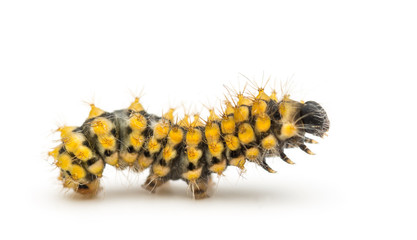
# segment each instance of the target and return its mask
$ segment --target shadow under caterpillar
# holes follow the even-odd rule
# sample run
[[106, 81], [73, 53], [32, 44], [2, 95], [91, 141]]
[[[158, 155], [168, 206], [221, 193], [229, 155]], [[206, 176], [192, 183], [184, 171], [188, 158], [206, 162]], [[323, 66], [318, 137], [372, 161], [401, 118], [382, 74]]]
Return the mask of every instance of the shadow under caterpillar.
[[58, 129], [61, 135], [61, 144], [48, 153], [54, 158], [54, 163], [60, 170], [60, 178], [65, 188], [69, 188], [80, 194], [93, 195], [98, 192], [103, 171], [106, 165], [111, 165], [119, 169], [129, 168], [138, 173], [150, 167], [150, 173], [142, 187], [152, 192], [167, 181], [182, 179], [188, 184], [194, 199], [206, 198], [211, 173], [222, 175], [228, 166], [234, 166], [244, 170], [246, 161], [254, 162], [270, 173], [276, 172], [266, 163], [266, 158], [277, 156], [289, 164], [294, 164], [284, 153], [285, 148], [297, 147], [309, 154], [313, 154], [304, 143], [318, 143], [314, 140], [307, 137], [306, 133], [321, 137], [329, 130], [329, 121], [326, 113], [322, 107], [314, 101], [300, 102], [292, 100], [286, 94], [278, 101], [275, 90], [269, 97], [263, 88], [259, 88], [256, 96], [249, 97], [239, 92], [232, 102], [227, 100], [220, 117], [211, 109], [208, 118], [203, 122], [198, 114], [191, 118], [187, 114], [181, 121], [174, 121], [173, 108], [161, 116], [146, 113], [138, 98], [126, 109], [106, 112], [92, 104], [88, 118], [80, 127], [64, 126]]

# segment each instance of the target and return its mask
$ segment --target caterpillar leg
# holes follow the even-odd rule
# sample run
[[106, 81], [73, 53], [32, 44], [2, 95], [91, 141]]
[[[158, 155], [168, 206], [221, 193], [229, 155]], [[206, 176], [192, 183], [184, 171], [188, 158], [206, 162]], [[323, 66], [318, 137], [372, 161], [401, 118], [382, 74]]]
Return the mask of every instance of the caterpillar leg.
[[208, 193], [210, 180], [211, 180], [211, 176], [206, 176], [208, 177], [202, 177], [192, 181], [188, 181], [187, 179], [187, 183], [189, 184], [189, 188], [191, 191], [192, 195], [194, 199], [204, 199], [209, 197]]
[[167, 180], [166, 178], [160, 177], [156, 175], [151, 173], [147, 178], [145, 182], [142, 186], [145, 189], [152, 193], [155, 193], [157, 188], [164, 184]]

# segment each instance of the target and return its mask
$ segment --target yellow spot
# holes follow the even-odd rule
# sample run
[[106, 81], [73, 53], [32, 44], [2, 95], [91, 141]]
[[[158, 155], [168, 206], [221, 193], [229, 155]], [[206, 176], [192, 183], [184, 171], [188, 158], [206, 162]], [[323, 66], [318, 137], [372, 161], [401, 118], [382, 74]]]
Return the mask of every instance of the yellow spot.
[[275, 90], [273, 90], [270, 96], [270, 98], [276, 102], [278, 102], [277, 93]]
[[267, 107], [267, 103], [265, 101], [257, 99], [257, 100], [254, 101], [252, 108], [252, 115], [254, 116], [258, 116], [264, 114], [265, 114]]
[[239, 148], [240, 144], [239, 140], [236, 136], [229, 134], [230, 135], [226, 135], [224, 139], [228, 148], [233, 151], [237, 150]]
[[261, 88], [259, 89], [258, 90], [258, 96], [257, 94], [256, 99], [264, 100], [265, 101], [269, 101], [270, 99], [270, 97], [263, 91], [265, 90]]
[[277, 142], [276, 138], [272, 135], [269, 135], [263, 139], [261, 143], [262, 147], [267, 150], [271, 150], [275, 148], [277, 143]]
[[73, 165], [71, 168], [70, 173], [71, 171], [71, 175], [74, 180], [78, 180], [84, 178], [86, 176], [86, 172], [83, 167], [82, 167], [78, 165]]
[[148, 151], [152, 154], [160, 151], [161, 146], [158, 141], [154, 138], [151, 138], [149, 142], [148, 143]]
[[220, 117], [217, 115], [216, 114], [214, 110], [215, 109], [210, 109], [209, 112], [209, 116], [207, 120], [207, 122], [212, 122], [220, 120]]
[[188, 127], [190, 125], [189, 120], [189, 115], [186, 114], [183, 119], [180, 120], [178, 124], [179, 126], [184, 127]]
[[158, 176], [159, 177], [163, 177], [167, 175], [169, 173], [170, 169], [169, 167], [163, 166], [162, 166], [158, 164], [159, 165], [153, 165], [153, 168], [152, 169], [154, 174]]
[[262, 114], [256, 118], [255, 127], [258, 132], [265, 132], [269, 130], [271, 125], [271, 121], [268, 115], [266, 114]]
[[242, 142], [244, 144], [248, 144], [255, 140], [255, 136], [254, 132], [252, 128], [249, 123], [245, 123], [239, 126], [238, 137], [241, 143]]
[[153, 160], [154, 159], [149, 157], [149, 158], [144, 156], [144, 154], [143, 154], [139, 156], [138, 162], [141, 170], [143, 170], [147, 168], [152, 164]]
[[246, 162], [245, 157], [242, 155], [236, 158], [232, 158], [230, 161], [230, 165], [235, 166], [243, 170], [244, 168], [244, 166]]
[[213, 164], [209, 169], [210, 171], [219, 174], [217, 175], [221, 175], [225, 169], [226, 167], [226, 161], [224, 158], [224, 160], [216, 164]]
[[139, 132], [139, 133], [143, 132], [146, 128], [147, 126], [147, 122], [146, 118], [142, 115], [138, 113], [134, 114], [130, 117], [129, 122], [130, 127], [135, 131], [135, 130]]
[[72, 161], [71, 156], [66, 153], [62, 153], [64, 154], [60, 154], [57, 159], [56, 166], [57, 166], [64, 170], [69, 170], [71, 167]]
[[135, 150], [139, 150], [141, 148], [145, 141], [145, 137], [142, 135], [140, 135], [134, 132], [133, 131], [130, 135], [130, 142], [135, 149]]
[[57, 159], [59, 154], [59, 150], [63, 147], [62, 146], [63, 145], [58, 146], [52, 150], [53, 151], [48, 152], [48, 156], [50, 156], [54, 158], [55, 159]]
[[243, 94], [238, 94], [238, 101], [237, 105], [240, 106], [247, 105], [245, 106], [250, 106], [252, 105], [252, 101], [248, 98], [243, 96]]
[[174, 146], [182, 142], [183, 138], [183, 134], [184, 134], [181, 128], [177, 126], [175, 126], [169, 131], [168, 138], [169, 142]]
[[167, 145], [163, 150], [162, 155], [163, 159], [167, 162], [171, 161], [171, 160], [177, 156], [177, 152], [174, 148], [169, 145]]
[[190, 181], [194, 181], [196, 180], [201, 176], [202, 168], [198, 168], [198, 169], [187, 171], [189, 172], [183, 173], [182, 177]]
[[305, 101], [304, 100], [300, 100], [300, 103], [305, 104]]
[[211, 123], [207, 123], [205, 130], [205, 135], [208, 143], [215, 142], [216, 142], [219, 140], [220, 136], [220, 129], [218, 125], [218, 124], [210, 122]]
[[76, 130], [76, 127], [66, 126], [62, 126], [64, 127], [59, 127], [58, 130], [61, 134], [61, 139], [65, 139], [66, 138], [71, 134], [72, 134], [72, 132], [75, 128]]
[[91, 126], [92, 128], [94, 133], [98, 135], [102, 135], [109, 134], [111, 129], [113, 125], [111, 121], [105, 118], [101, 117], [95, 119], [91, 122]]
[[189, 162], [191, 162], [196, 165], [198, 161], [201, 157], [202, 155], [202, 151], [199, 149], [193, 148], [195, 147], [189, 147], [187, 150], [187, 155]]
[[208, 145], [208, 147], [210, 152], [212, 156], [219, 158], [221, 158], [221, 155], [224, 149], [224, 145], [220, 142], [214, 142]]
[[223, 133], [226, 134], [233, 134], [235, 131], [235, 127], [236, 125], [233, 117], [229, 116], [231, 117], [225, 117], [221, 122], [221, 128]]
[[101, 177], [104, 168], [104, 164], [103, 160], [100, 159], [87, 168], [88, 171], [93, 174], [99, 176], [97, 177]]
[[136, 112], [139, 112], [144, 110], [143, 106], [139, 103], [139, 99], [137, 96], [134, 101], [129, 107], [128, 109]]
[[157, 139], [161, 139], [166, 137], [168, 133], [170, 125], [169, 124], [169, 123], [163, 120], [159, 122], [158, 122], [154, 128], [154, 137]]
[[130, 153], [126, 151], [120, 153], [121, 159], [130, 164], [134, 163], [138, 157], [138, 154], [134, 152], [132, 153]]
[[119, 156], [117, 152], [114, 153], [110, 156], [109, 157], [105, 157], [105, 162], [113, 166], [119, 165], [118, 164], [118, 162]]
[[199, 114], [195, 114], [194, 117], [193, 122], [191, 124], [192, 127], [203, 126], [205, 125], [201, 122], [200, 117], [200, 115]]
[[186, 141], [187, 145], [193, 146], [197, 145], [201, 142], [202, 138], [202, 134], [200, 130], [192, 128], [188, 130], [186, 134]]
[[89, 113], [88, 119], [94, 118], [99, 116], [103, 114], [104, 113], [106, 112], [102, 110], [103, 109], [97, 108], [94, 104], [90, 104], [91, 109]]
[[296, 126], [292, 123], [286, 123], [282, 125], [281, 130], [280, 138], [285, 139], [290, 138], [296, 135], [297, 131], [297, 130]]
[[245, 106], [241, 106], [235, 109], [234, 118], [236, 122], [237, 123], [245, 121], [247, 121], [249, 116], [249, 108]]
[[259, 154], [259, 149], [257, 147], [254, 147], [247, 149], [245, 155], [246, 153], [246, 158], [250, 160], [250, 161], [254, 161], [258, 158]]
[[71, 134], [67, 134], [65, 138], [61, 139], [64, 144], [67, 151], [73, 153], [77, 151], [77, 150], [82, 144], [85, 139], [83, 135], [79, 133], [69, 133]]
[[227, 116], [231, 115], [229, 114], [234, 114], [234, 106], [233, 108], [232, 104], [228, 101], [225, 102], [226, 106], [225, 113], [223, 113]]
[[173, 122], [174, 117], [173, 114], [175, 109], [174, 108], [170, 108], [167, 113], [163, 114], [163, 118], [166, 118], [164, 119], [171, 121], [169, 122]]
[[93, 154], [89, 147], [83, 146], [79, 146], [74, 153], [75, 156], [79, 159], [83, 161], [86, 161], [92, 158], [93, 156]]
[[106, 149], [114, 149], [116, 145], [116, 142], [114, 137], [110, 135], [98, 135], [98, 140], [102, 147]]

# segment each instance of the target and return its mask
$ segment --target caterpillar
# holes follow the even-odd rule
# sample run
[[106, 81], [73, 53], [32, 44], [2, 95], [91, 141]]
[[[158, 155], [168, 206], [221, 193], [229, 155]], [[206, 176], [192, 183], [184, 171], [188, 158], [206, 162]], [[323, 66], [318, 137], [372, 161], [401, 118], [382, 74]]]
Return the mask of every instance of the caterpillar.
[[287, 93], [279, 100], [275, 90], [268, 96], [263, 87], [257, 87], [257, 93], [248, 94], [243, 92], [237, 93], [223, 103], [221, 114], [217, 115], [213, 109], [209, 109], [208, 117], [204, 120], [197, 114], [191, 116], [186, 114], [181, 120], [174, 120], [174, 108], [170, 109], [160, 117], [145, 111], [137, 96], [128, 108], [108, 113], [92, 104], [87, 120], [80, 126], [60, 126], [57, 131], [61, 134], [60, 144], [47, 154], [54, 159], [54, 163], [60, 170], [59, 179], [64, 187], [84, 195], [96, 195], [100, 188], [100, 182], [105, 166], [110, 165], [120, 170], [129, 169], [135, 172], [141, 172], [149, 168], [149, 174], [142, 186], [153, 194], [158, 187], [170, 180], [185, 180], [195, 199], [202, 199], [208, 197], [208, 186], [212, 174], [222, 175], [228, 166], [235, 166], [244, 172], [247, 161], [257, 164], [270, 173], [276, 173], [266, 162], [266, 158], [277, 157], [290, 164], [295, 164], [283, 151], [287, 148], [298, 148], [309, 154], [313, 154], [305, 144], [318, 143], [305, 134], [323, 137], [329, 129], [329, 120], [324, 109], [315, 101], [293, 101]]

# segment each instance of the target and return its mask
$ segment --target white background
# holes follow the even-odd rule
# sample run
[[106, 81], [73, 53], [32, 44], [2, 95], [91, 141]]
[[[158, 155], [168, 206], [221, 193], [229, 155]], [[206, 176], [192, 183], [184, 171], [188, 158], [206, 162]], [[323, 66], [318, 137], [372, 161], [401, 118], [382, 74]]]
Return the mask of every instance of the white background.
[[[417, 200], [415, 107], [417, 52], [416, 7], [412, 1], [206, 1], [146, 1], [151, 3], [132, 1], [15, 1], [0, 2], [0, 38], [1, 158], [0, 239], [15, 239], [23, 237], [49, 239], [188, 239], [253, 239], [365, 239], [376, 238], [399, 239], [416, 239]], [[108, 111], [127, 107], [135, 95], [143, 93], [142, 102], [148, 111], [157, 114], [173, 106], [190, 112], [205, 111], [203, 105], [218, 106], [226, 91], [223, 86], [242, 87], [247, 81], [240, 73], [259, 83], [271, 76], [267, 91], [284, 83], [295, 100], [318, 100], [327, 111], [331, 122], [329, 136], [310, 148], [318, 155], [310, 156], [295, 150], [286, 152], [297, 164], [290, 166], [278, 159], [267, 160], [278, 173], [270, 174], [249, 164], [247, 173], [240, 177], [235, 168], [229, 168], [215, 189], [211, 198], [201, 201], [192, 200], [183, 182], [172, 182], [152, 196], [140, 187], [146, 176], [106, 168], [102, 192], [96, 199], [84, 200], [63, 191], [57, 179], [58, 172], [46, 156], [59, 137], [52, 131], [62, 124], [81, 125], [90, 109], [83, 101], [95, 103]]]

